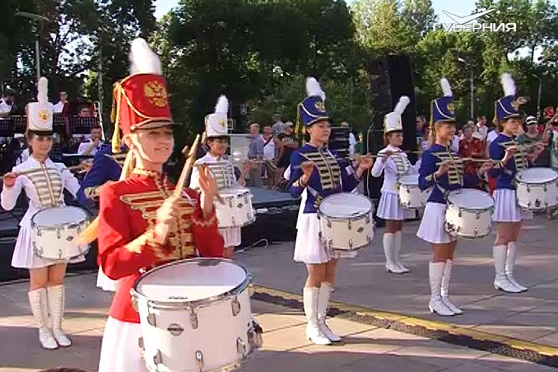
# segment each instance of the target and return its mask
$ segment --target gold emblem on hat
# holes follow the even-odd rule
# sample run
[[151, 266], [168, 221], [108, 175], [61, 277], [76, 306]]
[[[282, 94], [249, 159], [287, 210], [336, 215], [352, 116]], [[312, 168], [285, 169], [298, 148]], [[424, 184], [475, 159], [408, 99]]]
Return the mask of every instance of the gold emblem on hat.
[[218, 123], [222, 128], [225, 128], [227, 124], [227, 121], [224, 119], [220, 119], [219, 118]]
[[155, 81], [149, 81], [144, 86], [144, 94], [147, 99], [155, 106], [162, 108], [168, 106], [168, 97], [167, 92], [165, 87], [159, 83]]
[[40, 110], [39, 109], [37, 116], [38, 114], [38, 118], [41, 122], [45, 123], [49, 120], [50, 114], [48, 110], [44, 109]]
[[315, 107], [318, 112], [325, 112], [325, 104], [323, 102], [319, 101], [318, 101], [315, 103]]
[[451, 102], [447, 104], [447, 109], [449, 113], [453, 115], [455, 112], [455, 108], [454, 103]]
[[516, 110], [519, 108], [519, 103], [515, 100], [514, 99], [511, 103], [511, 105], [515, 111]]

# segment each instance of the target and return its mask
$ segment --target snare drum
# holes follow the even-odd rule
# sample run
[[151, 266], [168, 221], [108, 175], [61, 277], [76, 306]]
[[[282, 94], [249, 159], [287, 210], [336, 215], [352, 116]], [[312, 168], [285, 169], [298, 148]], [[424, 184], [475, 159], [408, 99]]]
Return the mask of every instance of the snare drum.
[[399, 200], [400, 204], [403, 208], [410, 209], [416, 209], [423, 208], [426, 204], [424, 197], [424, 193], [420, 189], [418, 185], [418, 174], [412, 174], [410, 175], [405, 175], [399, 178], [398, 182], [399, 190]]
[[255, 216], [252, 205], [252, 198], [251, 191], [246, 188], [227, 188], [220, 191], [220, 194], [224, 201], [224, 204], [217, 200], [216, 200], [215, 205], [219, 228], [224, 228], [243, 227], [252, 223], [255, 221]]
[[346, 193], [339, 193], [327, 197], [323, 199], [319, 206], [317, 214], [320, 221], [320, 238], [323, 244], [330, 250], [349, 251], [356, 251], [368, 245], [372, 240], [374, 235], [374, 231], [372, 215], [373, 211], [373, 205], [367, 197], [358, 194]]
[[149, 271], [137, 279], [131, 291], [133, 307], [139, 312], [142, 334], [139, 343], [146, 366], [150, 371], [165, 372], [188, 371], [228, 371], [239, 367], [248, 356], [262, 345], [261, 328], [252, 318], [249, 290], [251, 275], [243, 265], [229, 260], [208, 258], [197, 258], [172, 262]]
[[31, 217], [32, 239], [32, 245], [35, 256], [45, 259], [56, 260], [70, 260], [86, 254], [89, 248], [89, 245], [82, 245], [78, 244], [78, 235], [85, 229], [89, 223], [88, 215], [83, 209], [72, 206], [62, 206], [39, 210]]
[[479, 190], [471, 189], [459, 189], [461, 190], [451, 191], [447, 198], [447, 206], [445, 216], [445, 229], [450, 235], [471, 238], [481, 238], [490, 234], [492, 226], [492, 216], [494, 208], [494, 199], [487, 193]]
[[530, 210], [544, 210], [558, 205], [558, 173], [550, 168], [530, 168], [518, 172], [515, 177], [516, 183], [517, 204], [522, 208]]

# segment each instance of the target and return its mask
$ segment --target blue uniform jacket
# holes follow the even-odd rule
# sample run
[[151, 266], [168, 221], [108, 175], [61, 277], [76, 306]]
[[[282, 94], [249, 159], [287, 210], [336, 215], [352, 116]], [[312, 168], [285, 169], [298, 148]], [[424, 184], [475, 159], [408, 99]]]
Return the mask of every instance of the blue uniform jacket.
[[81, 184], [80, 188], [77, 194], [77, 198], [80, 203], [88, 207], [95, 206], [96, 203], [92, 194], [97, 187], [101, 186], [110, 180], [116, 181], [119, 179], [122, 169], [119, 163], [107, 155], [113, 155], [111, 146], [106, 146], [95, 154], [95, 155], [91, 169], [87, 173]]
[[[357, 187], [360, 181], [356, 177], [355, 171], [352, 165], [343, 160], [338, 154], [326, 148], [319, 149], [316, 147], [307, 143], [301, 148], [292, 153], [290, 165], [291, 169], [290, 182], [289, 182], [291, 194], [296, 198], [301, 196], [302, 192], [307, 188], [307, 199], [304, 208], [303, 213], [316, 213], [320, 202], [324, 198], [333, 194], [344, 192], [350, 192]], [[303, 174], [300, 164], [305, 161], [311, 161], [316, 164], [306, 187], [300, 184], [300, 179]]]
[[439, 163], [445, 160], [460, 158], [451, 148], [436, 143], [422, 153], [421, 161], [421, 165], [419, 169], [419, 188], [424, 191], [432, 187], [432, 192], [428, 200], [430, 202], [446, 204], [446, 193], [452, 191], [460, 189], [463, 187], [473, 187], [479, 184], [479, 179], [477, 174], [463, 176], [463, 166], [461, 161], [451, 165], [448, 171], [437, 180], [434, 175], [439, 168]]
[[[506, 164], [503, 168], [501, 165], [490, 170], [490, 176], [497, 179], [497, 180], [495, 189], [510, 189], [515, 190], [516, 188], [514, 180], [516, 173], [532, 165], [527, 160], [525, 152], [522, 150], [518, 150], [510, 160]], [[501, 133], [497, 138], [492, 141], [489, 147], [489, 154], [491, 159], [496, 160], [501, 160], [504, 158], [506, 150], [506, 146], [518, 145], [518, 143], [514, 138]]]

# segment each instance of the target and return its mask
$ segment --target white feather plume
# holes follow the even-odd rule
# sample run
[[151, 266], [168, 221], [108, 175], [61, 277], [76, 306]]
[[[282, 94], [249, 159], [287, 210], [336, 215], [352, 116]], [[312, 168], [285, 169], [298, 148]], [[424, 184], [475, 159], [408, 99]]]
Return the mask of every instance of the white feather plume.
[[444, 96], [449, 97], [453, 96], [451, 87], [449, 81], [444, 77], [440, 79], [440, 84], [442, 88], [443, 94]]
[[158, 56], [152, 50], [144, 39], [140, 38], [137, 38], [132, 41], [129, 55], [130, 63], [130, 73], [133, 74], [148, 73], [162, 75], [162, 70], [161, 63]]
[[215, 107], [215, 113], [219, 113], [226, 114], [228, 113], [229, 106], [229, 102], [226, 96], [222, 95], [218, 98], [218, 99], [217, 103]]
[[516, 92], [516, 88], [515, 83], [512, 77], [509, 73], [503, 73], [501, 77], [501, 81], [504, 92], [504, 96], [515, 96]]
[[306, 81], [306, 88], [307, 96], [320, 96], [324, 102], [326, 98], [325, 93], [322, 89], [318, 81], [313, 77], [308, 77]]
[[410, 101], [409, 97], [405, 96], [401, 96], [393, 112], [399, 115], [402, 115], [404, 111], [410, 102]]
[[41, 77], [38, 82], [37, 91], [37, 99], [39, 103], [47, 103], [48, 101], [48, 81], [46, 77]]

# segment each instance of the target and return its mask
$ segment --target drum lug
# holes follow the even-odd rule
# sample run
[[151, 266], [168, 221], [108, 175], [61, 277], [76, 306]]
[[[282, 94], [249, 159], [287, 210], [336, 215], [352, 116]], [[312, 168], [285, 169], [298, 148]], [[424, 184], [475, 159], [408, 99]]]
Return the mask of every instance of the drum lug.
[[530, 185], [526, 185], [526, 189], [527, 193], [530, 193]]
[[145, 351], [145, 349], [143, 337], [139, 337], [138, 340], [138, 347], [143, 351]]
[[350, 219], [348, 222], [348, 230], [351, 230], [352, 228], [352, 224]]
[[40, 257], [38, 258], [42, 257], [43, 250], [42, 249], [37, 247], [36, 242], [32, 242], [33, 249], [35, 256]]
[[200, 372], [204, 371], [203, 370], [204, 363], [203, 358], [203, 353], [199, 350], [198, 349], [195, 353], [195, 355], [196, 363]]
[[327, 242], [327, 248], [330, 249], [331, 249], [333, 241], [331, 240], [333, 239], [329, 239]]
[[[480, 213], [478, 210], [476, 213], [476, 220], [479, 220], [480, 218]], [[475, 229], [476, 231], [476, 228]]]
[[139, 314], [138, 302], [136, 297], [132, 295], [131, 298], [131, 305], [134, 311], [138, 312]]
[[232, 203], [232, 199], [230, 199], [228, 200], [229, 204], [229, 208], [233, 209], [231, 208], [233, 208]]
[[157, 352], [153, 358], [153, 361], [156, 366], [163, 363], [162, 359], [162, 355], [160, 351], [161, 350], [157, 350]]
[[241, 209], [242, 208], [244, 204], [240, 203], [237, 204], [237, 209]]
[[37, 236], [39, 237], [43, 236], [42, 235], [41, 229], [37, 227]]
[[349, 239], [349, 248], [352, 249], [353, 248], [353, 244], [352, 239]]
[[330, 228], [332, 227], [331, 221], [328, 217], [327, 222], [327, 227]]
[[240, 358], [243, 360], [246, 358], [247, 354], [247, 350], [246, 345], [243, 340], [239, 337], [238, 339], [237, 337], [237, 352]]
[[244, 200], [245, 204], [248, 204], [249, 201], [247, 193], [245, 196], [244, 194]]
[[236, 226], [236, 221], [234, 217], [235, 216], [231, 217], [231, 221], [233, 226]]
[[478, 227], [475, 227], [474, 230], [474, 237], [476, 238], [478, 235]]
[[371, 219], [370, 214], [367, 214], [366, 218], [365, 219], [365, 223], [368, 224], [369, 224]]
[[460, 217], [462, 217], [462, 212], [461, 208], [459, 208], [458, 213], [458, 217], [462, 218]]
[[324, 241], [322, 240], [322, 236], [323, 236], [321, 231], [318, 232], [318, 237], [320, 241]]
[[263, 330], [262, 328], [256, 321], [252, 320], [252, 324], [248, 331], [248, 342], [250, 346], [251, 350], [257, 349], [262, 347], [263, 343], [263, 339], [262, 336]]
[[60, 228], [58, 228], [57, 227], [56, 232], [57, 239], [61, 239], [61, 235]]
[[544, 184], [543, 187], [544, 192], [547, 192], [547, 184]]
[[62, 259], [63, 257], [63, 253], [61, 249], [58, 249], [58, 253], [59, 259]]
[[231, 302], [232, 312], [233, 316], [237, 316], [240, 312], [241, 310], [241, 306], [236, 296], [235, 297]]
[[253, 284], [249, 284], [248, 289], [249, 297], [252, 297], [255, 292], [255, 290]]
[[147, 316], [147, 318], [146, 319], [149, 325], [153, 326], [151, 327], [156, 327], [156, 319], [155, 314], [151, 313]]
[[192, 329], [198, 329], [198, 318], [196, 313], [194, 309], [191, 309], [190, 318], [190, 322]]
[[372, 238], [368, 235], [367, 236], [367, 241], [369, 245], [372, 241]]

